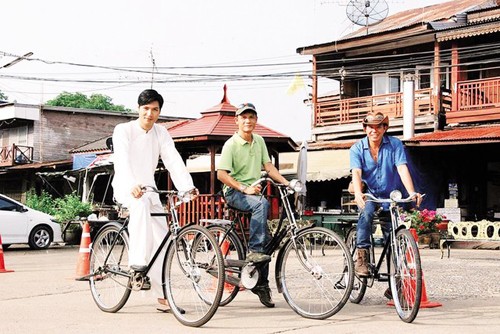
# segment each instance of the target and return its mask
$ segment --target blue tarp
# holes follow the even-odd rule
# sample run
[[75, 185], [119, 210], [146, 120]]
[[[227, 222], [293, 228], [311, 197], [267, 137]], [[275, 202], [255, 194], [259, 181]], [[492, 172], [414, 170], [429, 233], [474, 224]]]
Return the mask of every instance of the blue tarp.
[[80, 169], [85, 168], [90, 164], [96, 159], [96, 154], [81, 154], [77, 155], [73, 155], [73, 170], [77, 170]]

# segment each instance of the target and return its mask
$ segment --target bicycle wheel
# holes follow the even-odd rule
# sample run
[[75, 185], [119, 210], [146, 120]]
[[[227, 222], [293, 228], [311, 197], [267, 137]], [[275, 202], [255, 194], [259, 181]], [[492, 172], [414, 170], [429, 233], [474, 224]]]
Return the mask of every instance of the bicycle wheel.
[[236, 233], [228, 233], [227, 229], [221, 226], [215, 225], [208, 226], [210, 232], [214, 235], [221, 249], [222, 255], [224, 259], [226, 267], [225, 272], [225, 281], [222, 298], [221, 297], [220, 306], [225, 306], [231, 302], [235, 298], [239, 291], [238, 283], [239, 283], [241, 276], [241, 270], [233, 270], [228, 266], [226, 264], [228, 259], [231, 260], [241, 260], [245, 259], [245, 252], [241, 241]]
[[[352, 290], [349, 297], [350, 302], [357, 304], [361, 302], [366, 292], [368, 279], [365, 277], [361, 278], [356, 275], [355, 276], [353, 284]], [[346, 244], [349, 249], [353, 259], [353, 263], [355, 267], [357, 259], [356, 236], [356, 228], [352, 228], [348, 233], [346, 240]]]
[[396, 232], [396, 249], [391, 250], [390, 284], [393, 297], [394, 305], [399, 316], [404, 322], [411, 323], [416, 317], [420, 306], [422, 287], [422, 274], [420, 257], [417, 244], [409, 230], [403, 229]]
[[174, 315], [178, 321], [187, 326], [198, 327], [203, 325], [213, 317], [219, 305], [222, 295], [224, 284], [224, 266], [222, 254], [217, 242], [214, 237], [206, 228], [196, 225], [190, 225], [181, 229], [178, 234], [169, 245], [164, 261], [162, 277], [164, 284], [164, 292]]
[[325, 319], [337, 313], [346, 303], [352, 288], [354, 273], [352, 259], [347, 247], [341, 238], [334, 232], [324, 228], [316, 227], [299, 231], [294, 242], [290, 239], [284, 247], [281, 259], [278, 260], [280, 264], [279, 273], [279, 282], [285, 299], [294, 311], [305, 318], [318, 319]]
[[89, 280], [92, 296], [98, 307], [105, 312], [116, 312], [124, 306], [128, 299], [131, 293], [128, 257], [129, 241], [128, 234], [125, 230], [120, 233], [122, 226], [117, 223], [109, 223], [102, 228], [97, 235], [91, 247], [90, 254], [90, 275]]

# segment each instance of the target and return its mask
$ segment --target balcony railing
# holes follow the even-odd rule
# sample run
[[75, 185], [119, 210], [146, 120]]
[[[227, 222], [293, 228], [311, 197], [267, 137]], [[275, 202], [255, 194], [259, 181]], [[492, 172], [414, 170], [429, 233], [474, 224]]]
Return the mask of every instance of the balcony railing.
[[33, 162], [33, 147], [12, 144], [11, 146], [0, 147], [0, 166], [12, 166], [16, 164], [24, 164]]
[[457, 85], [457, 93], [458, 105], [457, 107], [458, 111], [464, 111], [478, 109], [483, 109], [489, 107], [500, 107], [500, 77], [484, 79], [479, 80], [460, 82]]
[[[222, 196], [218, 195], [200, 194], [196, 199], [190, 202], [182, 204], [179, 208], [178, 213], [180, 225], [183, 225], [187, 223], [192, 223], [199, 224], [201, 219], [228, 219], [232, 220], [234, 217], [230, 215], [236, 213], [231, 210], [231, 212], [226, 211], [225, 202]], [[274, 219], [279, 217], [278, 199], [275, 197], [268, 197], [268, 201], [272, 204], [270, 206], [269, 219]], [[243, 213], [239, 213], [243, 215], [242, 221], [244, 229], [248, 231], [250, 215]]]
[[183, 225], [186, 223], [194, 223], [198, 224], [200, 219], [222, 219], [224, 216], [224, 201], [221, 195], [200, 194], [196, 199], [190, 202], [182, 204], [179, 208], [178, 212], [180, 224]]
[[[317, 127], [361, 122], [367, 113], [380, 111], [391, 118], [402, 117], [403, 109], [403, 92], [355, 98], [348, 99], [328, 98], [320, 98], [316, 104], [314, 115], [314, 126]], [[415, 90], [415, 116], [430, 114], [434, 113], [435, 107], [432, 102], [431, 89]]]

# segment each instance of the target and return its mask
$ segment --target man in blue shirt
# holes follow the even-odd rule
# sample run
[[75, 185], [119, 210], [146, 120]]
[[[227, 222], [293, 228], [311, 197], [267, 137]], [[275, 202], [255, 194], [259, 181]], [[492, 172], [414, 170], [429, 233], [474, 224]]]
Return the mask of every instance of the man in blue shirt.
[[[356, 274], [360, 277], [369, 277], [368, 262], [368, 250], [371, 245], [372, 224], [375, 212], [380, 204], [364, 200], [363, 191], [370, 193], [377, 197], [388, 198], [392, 190], [398, 189], [401, 181], [409, 194], [415, 197], [418, 207], [422, 199], [421, 194], [415, 192], [413, 182], [407, 164], [406, 156], [402, 142], [397, 138], [386, 135], [389, 124], [388, 117], [379, 112], [368, 114], [363, 121], [363, 128], [366, 136], [352, 146], [350, 150], [350, 164], [355, 200], [360, 211], [357, 227], [357, 237], [356, 244], [358, 256], [355, 267]], [[388, 235], [391, 225], [382, 225], [384, 236]]]

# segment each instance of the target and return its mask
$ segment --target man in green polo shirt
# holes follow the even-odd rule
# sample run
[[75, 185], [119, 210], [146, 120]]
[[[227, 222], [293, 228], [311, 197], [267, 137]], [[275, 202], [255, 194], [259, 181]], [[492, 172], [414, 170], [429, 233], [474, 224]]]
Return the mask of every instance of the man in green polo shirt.
[[[262, 167], [274, 181], [287, 185], [289, 183], [279, 172], [270, 159], [264, 139], [260, 135], [253, 133], [258, 119], [255, 106], [249, 102], [239, 106], [236, 112], [235, 121], [238, 126], [238, 131], [224, 144], [218, 168], [217, 177], [224, 185], [224, 196], [229, 205], [243, 211], [252, 211], [249, 234], [249, 240], [247, 261], [257, 263], [270, 261], [270, 256], [264, 253], [264, 248], [270, 237], [268, 232], [267, 219], [269, 208], [269, 203], [261, 194], [261, 184], [252, 187], [252, 183], [260, 179]], [[259, 296], [261, 303], [267, 307], [274, 307], [271, 297], [268, 279], [269, 266], [267, 262], [261, 269], [259, 281], [252, 291]]]

